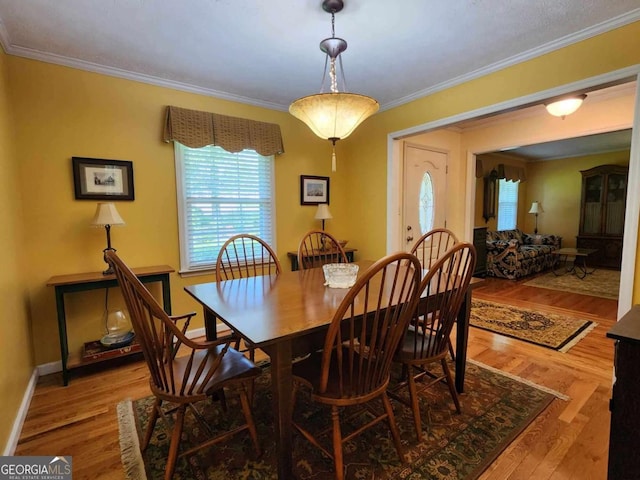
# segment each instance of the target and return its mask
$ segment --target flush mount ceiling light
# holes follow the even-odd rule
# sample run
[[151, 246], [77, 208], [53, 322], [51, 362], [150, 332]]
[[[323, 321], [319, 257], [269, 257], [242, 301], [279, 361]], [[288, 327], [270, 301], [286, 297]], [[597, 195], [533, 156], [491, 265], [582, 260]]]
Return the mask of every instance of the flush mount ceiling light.
[[566, 115], [569, 115], [575, 112], [581, 105], [587, 94], [581, 94], [559, 99], [550, 103], [545, 104], [547, 111], [552, 115], [560, 117], [564, 119]]
[[[326, 55], [325, 60], [325, 66], [320, 93], [307, 96], [297, 99], [290, 105], [289, 110], [291, 114], [305, 123], [319, 137], [330, 140], [333, 144], [332, 163], [332, 171], [336, 171], [335, 145], [336, 141], [347, 137], [367, 118], [375, 113], [379, 107], [378, 101], [370, 97], [347, 92], [341, 54], [347, 47], [347, 43], [344, 39], [335, 37], [335, 13], [340, 12], [344, 5], [342, 0], [323, 0], [322, 9], [331, 14], [332, 28], [332, 36], [321, 41], [320, 48]], [[338, 88], [338, 79], [336, 62], [339, 58], [342, 87], [342, 93]], [[329, 65], [329, 84], [330, 92], [324, 93], [327, 65]]]

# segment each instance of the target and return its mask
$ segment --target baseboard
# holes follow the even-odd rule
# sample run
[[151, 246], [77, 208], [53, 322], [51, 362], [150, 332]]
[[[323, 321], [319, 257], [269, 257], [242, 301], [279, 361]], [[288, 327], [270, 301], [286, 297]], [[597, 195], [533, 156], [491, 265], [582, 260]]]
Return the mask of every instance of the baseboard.
[[39, 365], [38, 364], [37, 368], [39, 376], [43, 376], [55, 373], [62, 372], [62, 365], [61, 361], [56, 361], [48, 363]]
[[24, 394], [21, 404], [14, 421], [13, 427], [3, 453], [3, 456], [10, 456], [14, 454], [17, 446], [24, 422], [28, 412], [31, 400], [33, 396], [39, 376], [39, 371], [37, 367], [33, 371]]

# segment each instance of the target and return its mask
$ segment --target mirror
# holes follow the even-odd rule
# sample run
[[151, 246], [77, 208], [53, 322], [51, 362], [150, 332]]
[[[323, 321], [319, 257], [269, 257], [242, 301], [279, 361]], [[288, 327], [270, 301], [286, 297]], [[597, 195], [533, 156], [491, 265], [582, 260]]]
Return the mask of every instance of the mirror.
[[483, 213], [483, 217], [487, 223], [490, 218], [495, 218], [496, 192], [496, 186], [498, 175], [497, 171], [494, 168], [488, 175], [484, 177]]

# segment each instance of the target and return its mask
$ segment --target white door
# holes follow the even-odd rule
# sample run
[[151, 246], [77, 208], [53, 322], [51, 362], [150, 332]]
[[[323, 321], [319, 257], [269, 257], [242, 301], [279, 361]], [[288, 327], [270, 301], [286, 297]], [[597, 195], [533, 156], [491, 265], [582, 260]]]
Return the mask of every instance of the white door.
[[403, 222], [402, 233], [404, 250], [408, 251], [423, 234], [434, 228], [446, 227], [446, 203], [445, 199], [446, 189], [448, 152], [421, 145], [404, 142], [403, 169], [403, 210], [402, 214]]

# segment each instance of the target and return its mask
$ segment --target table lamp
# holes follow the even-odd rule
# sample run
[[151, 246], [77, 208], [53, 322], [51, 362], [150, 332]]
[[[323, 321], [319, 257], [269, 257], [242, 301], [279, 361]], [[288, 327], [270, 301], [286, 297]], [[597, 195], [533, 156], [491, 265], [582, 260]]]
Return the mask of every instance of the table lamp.
[[530, 209], [528, 213], [534, 214], [535, 216], [535, 223], [534, 234], [537, 235], [538, 231], [537, 226], [538, 214], [540, 213], [544, 213], [544, 211], [540, 203], [536, 201], [535, 200], [532, 204]]
[[[104, 226], [106, 230], [107, 242], [107, 247], [103, 250], [103, 254], [110, 250], [116, 251], [111, 245], [110, 230], [112, 225], [125, 225], [125, 222], [119, 214], [114, 203], [98, 203], [95, 215], [91, 223], [94, 226]], [[113, 274], [114, 272], [111, 266], [108, 263], [108, 268], [102, 272], [105, 275]]]
[[331, 219], [333, 218], [329, 210], [328, 205], [328, 204], [324, 203], [326, 204], [318, 204], [318, 208], [315, 215], [315, 219], [321, 220], [322, 222], [322, 229], [324, 232], [325, 226], [325, 220], [327, 219]]

